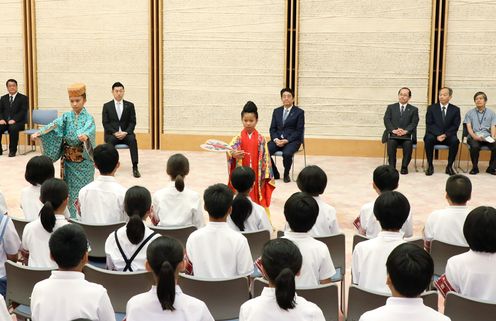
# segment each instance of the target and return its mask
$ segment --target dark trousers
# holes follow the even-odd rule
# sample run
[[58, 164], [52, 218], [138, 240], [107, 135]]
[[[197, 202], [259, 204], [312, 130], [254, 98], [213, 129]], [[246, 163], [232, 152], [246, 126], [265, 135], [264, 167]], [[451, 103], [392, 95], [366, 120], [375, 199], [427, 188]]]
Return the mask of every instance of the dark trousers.
[[17, 147], [19, 138], [19, 132], [25, 129], [25, 123], [16, 123], [10, 125], [8, 124], [4, 125], [0, 125], [0, 141], [1, 143], [2, 136], [5, 131], [8, 131], [9, 135], [9, 153], [13, 153], [14, 155], [17, 151]]
[[478, 168], [478, 163], [480, 150], [482, 146], [488, 146], [491, 151], [491, 156], [489, 164], [489, 168], [492, 170], [496, 170], [496, 143], [489, 143], [485, 141], [481, 141], [483, 142], [473, 140], [471, 136], [467, 136], [467, 142], [470, 147], [470, 155], [472, 163], [474, 168]]
[[[300, 149], [301, 142], [297, 141], [291, 142], [282, 147], [278, 147], [273, 141], [269, 141], [268, 146], [269, 152], [271, 156], [276, 152], [282, 150], [283, 156], [284, 175], [289, 175], [289, 171], [290, 171], [293, 160], [293, 155]], [[272, 158], [271, 158], [273, 171], [275, 176], [278, 172], [278, 171]]]
[[396, 167], [396, 151], [399, 146], [403, 149], [403, 153], [402, 164], [401, 168], [407, 168], [411, 160], [412, 152], [413, 148], [413, 144], [412, 140], [406, 140], [388, 139], [387, 144], [388, 161], [390, 166]]
[[437, 136], [430, 134], [426, 134], [424, 138], [426, 156], [429, 167], [433, 167], [433, 163], [434, 145], [445, 145], [449, 147], [448, 162], [448, 167], [452, 166], [455, 160], [457, 155], [460, 142], [456, 136], [447, 136], [445, 140], [441, 142], [437, 140]]
[[134, 134], [127, 134], [125, 138], [121, 140], [117, 139], [115, 136], [111, 135], [105, 135], [105, 142], [114, 145], [114, 146], [118, 144], [125, 144], [129, 146], [130, 153], [133, 166], [133, 167], [137, 166], [138, 162], [138, 148], [136, 138]]

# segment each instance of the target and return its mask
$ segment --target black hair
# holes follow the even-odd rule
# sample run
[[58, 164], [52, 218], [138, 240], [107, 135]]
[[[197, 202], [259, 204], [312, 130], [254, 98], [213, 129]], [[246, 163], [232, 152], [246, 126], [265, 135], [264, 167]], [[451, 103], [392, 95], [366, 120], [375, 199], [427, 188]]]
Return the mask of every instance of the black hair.
[[219, 219], [225, 216], [228, 212], [232, 205], [233, 199], [233, 193], [227, 185], [220, 183], [209, 186], [205, 191], [203, 196], [204, 200], [204, 205], [206, 210], [211, 218]]
[[54, 260], [61, 269], [70, 269], [78, 266], [81, 262], [88, 249], [88, 241], [86, 236], [82, 227], [76, 224], [66, 224], [55, 231], [51, 236], [49, 242], [49, 246], [50, 252]]
[[383, 230], [400, 230], [410, 214], [410, 205], [408, 200], [402, 193], [395, 191], [387, 191], [382, 193], [381, 193], [375, 201], [373, 211], [376, 218], [379, 222]]
[[324, 193], [325, 189], [327, 185], [327, 176], [325, 172], [318, 166], [314, 165], [309, 165], [304, 168], [299, 174], [297, 178], [297, 185], [300, 190], [313, 196], [317, 196]]
[[286, 202], [284, 206], [284, 212], [285, 218], [293, 232], [308, 232], [314, 225], [317, 219], [319, 212], [319, 208], [316, 200], [310, 195], [302, 192], [298, 192], [291, 195]]
[[101, 175], [108, 175], [112, 173], [115, 169], [119, 161], [119, 154], [116, 148], [112, 144], [107, 143], [101, 144], [95, 147], [93, 156], [95, 164], [99, 171]]
[[6, 87], [8, 87], [9, 82], [12, 82], [16, 84], [16, 87], [18, 85], [17, 81], [14, 79], [8, 79], [6, 82]]
[[471, 198], [472, 186], [470, 179], [466, 176], [459, 174], [451, 176], [447, 179], [446, 186], [446, 192], [450, 200], [455, 204], [465, 204]]
[[241, 118], [243, 118], [244, 114], [247, 113], [252, 113], [254, 114], [256, 119], [258, 120], [258, 109], [255, 103], [251, 101], [248, 101], [244, 106], [241, 113]]
[[484, 206], [480, 206], [471, 211], [466, 218], [463, 228], [463, 233], [471, 250], [481, 252], [496, 253], [496, 210], [494, 207]]
[[381, 192], [388, 191], [392, 191], [397, 189], [399, 181], [399, 174], [397, 170], [393, 167], [389, 165], [381, 165], [376, 168], [373, 173], [373, 181], [375, 185]]
[[41, 186], [40, 193], [40, 200], [44, 206], [41, 209], [39, 214], [41, 223], [43, 227], [47, 232], [52, 233], [55, 225], [56, 219], [55, 214], [55, 210], [61, 206], [63, 202], [67, 199], [68, 195], [68, 187], [65, 181], [55, 178], [50, 178], [45, 181]]
[[398, 90], [398, 95], [400, 94], [401, 90], [408, 90], [409, 97], [413, 96], [412, 95], [411, 90], [407, 87], [403, 87]]
[[122, 87], [124, 90], [124, 85], [120, 82], [115, 82], [112, 86], [112, 90], [113, 90], [117, 87]]
[[35, 156], [30, 159], [26, 165], [25, 174], [25, 178], [28, 182], [34, 186], [43, 184], [47, 179], [55, 177], [54, 176], [55, 171], [54, 167], [53, 162], [48, 156], [40, 155], [42, 156]]
[[160, 303], [163, 310], [169, 310], [174, 311], [175, 291], [176, 270], [178, 265], [183, 261], [184, 255], [184, 250], [180, 242], [173, 238], [165, 236], [160, 236], [151, 242], [147, 248], [147, 260], [153, 272], [157, 278], [157, 295]]
[[151, 194], [145, 187], [139, 186], [133, 186], [126, 191], [124, 202], [125, 211], [129, 217], [129, 220], [126, 226], [126, 235], [131, 243], [137, 245], [143, 240], [145, 232], [145, 226], [143, 222], [143, 219], [150, 209], [151, 205]]
[[239, 166], [234, 169], [231, 175], [231, 183], [234, 188], [238, 193], [234, 199], [232, 205], [231, 219], [240, 231], [244, 231], [244, 223], [251, 214], [253, 207], [251, 202], [245, 194], [249, 192], [253, 185], [255, 180], [255, 174], [252, 168], [248, 167]]
[[261, 260], [266, 276], [271, 282], [275, 284], [275, 292], [277, 302], [280, 308], [286, 310], [294, 308], [296, 304], [295, 299], [295, 275], [300, 271], [302, 264], [302, 256], [300, 251], [296, 245], [290, 240], [283, 238], [278, 238], [269, 241], [264, 245]]
[[280, 94], [281, 98], [282, 96], [285, 92], [289, 92], [292, 96], [294, 99], [294, 91], [290, 88], [286, 87], [286, 88], [281, 89]]
[[474, 95], [474, 99], [473, 97], [474, 101], [475, 101], [478, 96], [483, 96], [483, 97], [486, 103], [488, 99], [486, 94], [484, 92], [480, 91], [478, 93], [477, 91]]
[[189, 174], [189, 162], [187, 158], [182, 154], [174, 154], [168, 159], [167, 164], [166, 171], [169, 176], [175, 181], [175, 188], [181, 193], [184, 189], [185, 185], [184, 181], [184, 177]]
[[430, 255], [423, 249], [417, 245], [409, 243], [404, 243], [397, 246], [390, 254], [386, 262], [387, 272], [394, 288], [404, 297], [411, 298], [418, 297], [422, 292], [426, 290], [430, 283], [434, 269], [434, 264]]

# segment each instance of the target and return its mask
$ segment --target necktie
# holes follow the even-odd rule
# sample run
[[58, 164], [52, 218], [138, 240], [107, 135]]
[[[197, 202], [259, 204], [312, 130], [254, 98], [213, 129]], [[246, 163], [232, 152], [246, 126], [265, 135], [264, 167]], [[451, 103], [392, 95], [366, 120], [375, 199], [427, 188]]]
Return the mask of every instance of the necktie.
[[403, 105], [401, 105], [401, 109], [400, 113], [401, 117], [403, 115], [405, 106]]
[[10, 95], [9, 104], [8, 114], [8, 118], [10, 121], [10, 116], [12, 112], [12, 110], [13, 98], [15, 97], [11, 96]]
[[287, 118], [289, 114], [289, 109], [284, 109], [283, 120], [283, 125], [284, 125]]
[[442, 114], [443, 122], [445, 122], [446, 114], [446, 106], [442, 106]]
[[119, 120], [121, 119], [122, 113], [123, 109], [122, 111], [122, 104], [123, 103], [119, 102], [117, 104], [117, 112]]

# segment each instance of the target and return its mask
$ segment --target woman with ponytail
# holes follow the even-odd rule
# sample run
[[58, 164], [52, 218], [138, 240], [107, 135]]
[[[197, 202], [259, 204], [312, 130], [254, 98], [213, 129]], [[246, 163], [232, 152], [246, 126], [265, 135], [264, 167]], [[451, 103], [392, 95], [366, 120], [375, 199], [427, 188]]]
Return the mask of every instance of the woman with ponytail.
[[112, 270], [128, 272], [139, 271], [145, 270], [146, 249], [150, 242], [160, 236], [144, 224], [144, 222], [150, 214], [151, 210], [151, 194], [145, 187], [137, 186], [133, 186], [127, 190], [124, 200], [124, 209], [130, 220], [126, 225], [111, 233], [108, 237], [105, 244], [105, 249], [107, 260], [107, 269]]
[[296, 295], [295, 290], [295, 277], [300, 271], [302, 264], [302, 256], [297, 246], [289, 240], [282, 238], [269, 241], [264, 245], [261, 261], [261, 269], [264, 276], [269, 281], [269, 287], [264, 288], [260, 296], [246, 302], [241, 306], [239, 320], [244, 321], [273, 320], [324, 321], [325, 319], [321, 310], [318, 306]]
[[153, 195], [153, 204], [154, 214], [152, 218], [153, 223], [161, 226], [176, 227], [193, 225], [199, 228], [203, 227], [205, 223], [203, 215], [201, 199], [200, 195], [196, 192], [186, 187], [184, 181], [189, 172], [189, 160], [182, 154], [174, 154], [168, 159], [166, 171], [172, 181], [168, 186], [159, 190]]
[[237, 193], [232, 204], [232, 211], [230, 216], [228, 216], [227, 223], [233, 230], [244, 232], [242, 231], [249, 232], [263, 230], [272, 231], [272, 227], [264, 208], [252, 201], [249, 195], [255, 181], [255, 173], [252, 168], [243, 166], [235, 168], [232, 172], [231, 177], [231, 183]]
[[53, 268], [57, 268], [57, 264], [51, 259], [49, 247], [48, 243], [51, 235], [55, 230], [64, 225], [69, 224], [64, 214], [68, 205], [69, 195], [68, 187], [64, 180], [55, 178], [51, 178], [44, 181], [40, 189], [40, 200], [43, 205], [39, 213], [39, 217], [25, 226], [22, 237], [22, 252], [25, 257], [29, 256], [28, 263], [29, 267]]
[[152, 273], [154, 277], [155, 284], [150, 291], [134, 296], [128, 301], [126, 309], [126, 321], [138, 321], [143, 320], [152, 321], [156, 320], [183, 321], [212, 321], [214, 320], [204, 302], [183, 293], [177, 284], [178, 274], [185, 269], [184, 250], [182, 246], [176, 239], [162, 236], [150, 243], [146, 252], [147, 260], [145, 263], [146, 270]]

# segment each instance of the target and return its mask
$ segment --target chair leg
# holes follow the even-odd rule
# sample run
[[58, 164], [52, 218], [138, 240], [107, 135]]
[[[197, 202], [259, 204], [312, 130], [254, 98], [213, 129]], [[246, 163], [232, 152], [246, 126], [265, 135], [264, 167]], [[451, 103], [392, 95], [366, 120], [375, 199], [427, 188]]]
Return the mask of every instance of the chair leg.
[[383, 165], [386, 165], [386, 149], [387, 143], [384, 143], [383, 159]]
[[292, 161], [292, 170], [291, 168], [292, 172], [292, 178], [293, 182], [295, 180], [294, 177], [294, 166], [295, 168], [294, 162], [295, 158], [293, 154]]
[[417, 161], [417, 148], [415, 148], [414, 160], [414, 164], [415, 172], [418, 172]]

